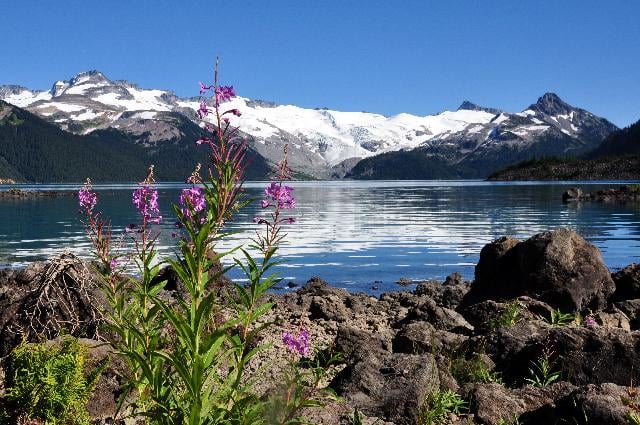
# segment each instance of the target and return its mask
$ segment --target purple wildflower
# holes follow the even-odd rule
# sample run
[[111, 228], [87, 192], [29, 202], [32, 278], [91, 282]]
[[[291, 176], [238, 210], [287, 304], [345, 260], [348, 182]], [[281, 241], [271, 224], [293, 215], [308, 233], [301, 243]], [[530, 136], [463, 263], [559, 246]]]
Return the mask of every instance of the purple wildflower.
[[143, 217], [143, 221], [158, 224], [162, 218], [159, 214], [158, 197], [158, 192], [145, 184], [134, 191], [132, 199], [134, 205]]
[[78, 195], [79, 202], [80, 208], [90, 214], [97, 203], [97, 194], [89, 188], [86, 187], [79, 190]]
[[284, 186], [276, 182], [272, 182], [265, 190], [266, 196], [277, 203], [279, 208], [284, 209], [291, 209], [295, 208], [296, 204], [295, 200], [291, 193], [294, 189], [289, 186]]
[[295, 224], [296, 221], [295, 218], [289, 217], [285, 219], [285, 222], [288, 224]]
[[205, 85], [201, 82], [199, 82], [200, 88], [200, 93], [201, 95], [206, 93], [206, 92], [212, 88], [212, 86], [207, 86]]
[[197, 214], [205, 209], [206, 205], [206, 200], [202, 188], [196, 187], [186, 189], [182, 189], [182, 191], [179, 199], [179, 203], [182, 208], [182, 212], [186, 218], [192, 218], [192, 212]]
[[219, 104], [227, 101], [236, 96], [233, 86], [222, 86], [218, 87], [215, 94], [216, 96], [216, 102], [219, 106]]
[[585, 325], [589, 327], [594, 326], [596, 323], [593, 317], [594, 316], [588, 315], [585, 319]]
[[197, 112], [200, 118], [201, 119], [208, 115], [210, 111], [209, 110], [205, 100], [201, 100], [199, 108]]
[[283, 342], [292, 353], [297, 353], [304, 356], [308, 356], [310, 352], [309, 341], [309, 335], [308, 330], [304, 329], [297, 335], [293, 335], [287, 332], [284, 332], [282, 338]]
[[269, 201], [267, 200], [261, 200], [261, 208], [264, 208], [262, 209], [269, 207], [271, 205]]
[[255, 217], [254, 217], [252, 221], [257, 224], [264, 224], [268, 223], [265, 219], [257, 216]]
[[110, 266], [111, 270], [113, 270], [117, 268], [118, 264], [118, 262], [116, 258], [112, 258], [110, 262]]

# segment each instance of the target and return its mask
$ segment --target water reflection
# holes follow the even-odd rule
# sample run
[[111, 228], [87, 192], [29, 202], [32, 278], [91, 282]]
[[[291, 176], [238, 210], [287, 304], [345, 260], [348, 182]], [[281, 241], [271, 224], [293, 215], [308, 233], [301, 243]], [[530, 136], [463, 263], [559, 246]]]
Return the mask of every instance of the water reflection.
[[[498, 183], [459, 181], [429, 181], [425, 182], [295, 182], [295, 193], [299, 207], [293, 212], [298, 224], [288, 227], [288, 241], [279, 252], [289, 261], [280, 268], [280, 274], [288, 280], [303, 282], [316, 274], [337, 285], [357, 290], [369, 290], [373, 284], [381, 290], [393, 288], [397, 278], [442, 278], [455, 270], [470, 278], [480, 250], [484, 244], [502, 235], [524, 238], [538, 232], [563, 227], [572, 227], [601, 249], [606, 262], [613, 269], [640, 259], [640, 207], [636, 204], [608, 204], [598, 203], [564, 204], [560, 202], [561, 193], [571, 186], [580, 185], [591, 191], [617, 183]], [[45, 258], [67, 248], [84, 257], [90, 256], [90, 246], [79, 219], [76, 197], [21, 199], [0, 199], [0, 263], [18, 265]], [[130, 200], [132, 184], [96, 185], [100, 195], [100, 208], [112, 221], [116, 234], [138, 218]], [[220, 248], [228, 248], [251, 237], [258, 228], [251, 220], [262, 212], [256, 204], [240, 213], [228, 227], [237, 233]], [[163, 217], [171, 217], [170, 201], [176, 201], [181, 185], [163, 184], [159, 194]], [[160, 229], [159, 248], [162, 253], [169, 255], [175, 250], [176, 242], [171, 236], [174, 222], [166, 218]], [[247, 183], [246, 196], [260, 199], [263, 183]], [[38, 189], [78, 190], [79, 185], [39, 185]]]

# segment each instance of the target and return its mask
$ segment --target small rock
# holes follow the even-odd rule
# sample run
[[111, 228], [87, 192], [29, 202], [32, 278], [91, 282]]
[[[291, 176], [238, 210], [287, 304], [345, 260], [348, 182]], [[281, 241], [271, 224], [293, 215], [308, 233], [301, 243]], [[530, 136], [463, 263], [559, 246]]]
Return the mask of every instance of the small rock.
[[562, 198], [563, 202], [579, 201], [584, 195], [582, 189], [580, 188], [571, 188], [569, 189], [563, 193]]
[[411, 285], [415, 283], [413, 280], [406, 278], [401, 278], [395, 283], [401, 286], [406, 286]]

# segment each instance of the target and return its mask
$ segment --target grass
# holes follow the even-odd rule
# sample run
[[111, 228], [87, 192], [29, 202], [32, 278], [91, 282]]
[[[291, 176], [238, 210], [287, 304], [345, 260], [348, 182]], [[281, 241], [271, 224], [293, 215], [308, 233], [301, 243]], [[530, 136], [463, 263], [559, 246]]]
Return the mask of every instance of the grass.
[[482, 360], [481, 356], [476, 354], [470, 360], [463, 357], [452, 358], [451, 362], [450, 371], [453, 377], [455, 378], [459, 385], [463, 385], [467, 383], [503, 383], [501, 378], [500, 373], [491, 371], [487, 365]]
[[417, 423], [420, 425], [439, 425], [444, 424], [447, 418], [448, 414], [452, 413], [456, 414], [466, 412], [468, 409], [467, 404], [460, 395], [450, 390], [439, 390], [429, 394], [425, 400], [418, 413]]
[[568, 313], [563, 313], [560, 309], [556, 309], [551, 311], [549, 318], [544, 317], [540, 316], [540, 318], [548, 323], [552, 326], [559, 327], [568, 325], [575, 322], [577, 318], [576, 314]]
[[506, 304], [505, 308], [501, 315], [496, 318], [492, 319], [488, 322], [489, 329], [493, 330], [497, 329], [501, 327], [509, 327], [513, 326], [522, 320], [522, 314], [523, 306], [518, 300], [514, 300]]

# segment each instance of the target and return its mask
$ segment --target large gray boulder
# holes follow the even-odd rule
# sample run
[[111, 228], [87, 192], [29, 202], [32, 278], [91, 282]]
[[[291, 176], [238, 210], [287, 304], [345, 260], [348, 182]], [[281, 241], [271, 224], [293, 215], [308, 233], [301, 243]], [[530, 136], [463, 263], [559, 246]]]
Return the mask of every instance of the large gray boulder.
[[439, 389], [439, 376], [435, 358], [430, 354], [423, 354], [419, 355], [407, 354], [378, 353], [374, 352], [362, 355], [338, 374], [331, 385], [348, 404], [357, 408], [367, 415], [385, 419], [393, 422], [398, 425], [416, 424], [416, 414], [428, 394]]
[[606, 307], [607, 299], [615, 290], [615, 285], [598, 249], [569, 228], [535, 235], [529, 239], [521, 242], [509, 237], [503, 237], [487, 245], [482, 249], [479, 262], [476, 267], [474, 281], [464, 303], [468, 305], [488, 299], [499, 300], [509, 299], [524, 295], [543, 301], [566, 312], [596, 310]]

